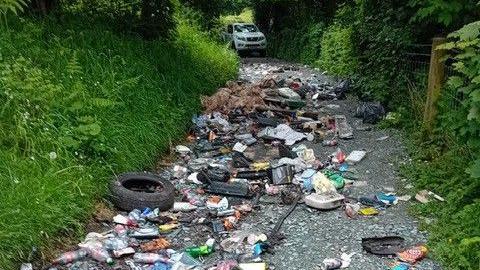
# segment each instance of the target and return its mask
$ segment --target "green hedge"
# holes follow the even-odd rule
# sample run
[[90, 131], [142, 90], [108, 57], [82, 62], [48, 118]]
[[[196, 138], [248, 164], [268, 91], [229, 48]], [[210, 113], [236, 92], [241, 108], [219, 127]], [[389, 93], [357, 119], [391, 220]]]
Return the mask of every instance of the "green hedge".
[[106, 24], [79, 17], [68, 21], [23, 19], [0, 31], [0, 176], [0, 217], [0, 264], [3, 269], [15, 269], [18, 262], [26, 259], [32, 247], [41, 247], [47, 244], [61, 232], [76, 232], [91, 213], [93, 202], [104, 194], [107, 182], [115, 174], [126, 171], [152, 168], [158, 154], [167, 148], [170, 141], [181, 137], [189, 123], [192, 114], [199, 110], [199, 95], [212, 93], [217, 87], [237, 76], [238, 58], [225, 48], [212, 43], [196, 29], [184, 23], [180, 24], [173, 42], [147, 41], [135, 36], [119, 35]]
[[354, 44], [352, 40], [353, 31], [352, 27], [345, 27], [338, 25], [331, 25], [323, 35], [321, 43], [321, 51], [317, 65], [321, 68], [333, 74], [343, 76], [351, 75], [357, 70], [358, 61], [356, 58], [354, 48]]

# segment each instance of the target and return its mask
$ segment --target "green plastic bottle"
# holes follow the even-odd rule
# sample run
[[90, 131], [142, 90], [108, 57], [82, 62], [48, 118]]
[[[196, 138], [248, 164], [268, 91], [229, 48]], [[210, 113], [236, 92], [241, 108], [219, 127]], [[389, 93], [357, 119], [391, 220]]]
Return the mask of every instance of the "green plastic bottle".
[[340, 175], [334, 172], [328, 171], [328, 170], [323, 173], [327, 176], [327, 177], [332, 183], [335, 187], [337, 189], [341, 189], [344, 187], [345, 183], [345, 182], [344, 178]]
[[213, 246], [203, 245], [201, 246], [185, 248], [187, 249], [185, 250], [188, 254], [194, 258], [199, 258], [197, 257], [208, 255], [212, 253], [213, 251]]

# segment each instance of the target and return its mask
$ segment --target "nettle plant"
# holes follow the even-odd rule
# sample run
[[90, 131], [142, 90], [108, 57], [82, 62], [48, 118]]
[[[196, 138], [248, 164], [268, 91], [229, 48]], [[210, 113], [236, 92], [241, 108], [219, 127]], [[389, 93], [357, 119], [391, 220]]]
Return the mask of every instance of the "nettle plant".
[[[457, 75], [448, 78], [447, 86], [456, 90], [463, 98], [462, 105], [463, 119], [455, 119], [460, 120], [455, 127], [455, 131], [466, 141], [468, 146], [472, 150], [472, 154], [480, 152], [480, 20], [466, 25], [448, 36], [448, 37], [453, 40], [438, 48], [450, 50], [454, 61], [452, 65]], [[480, 178], [480, 159], [478, 155], [474, 155], [477, 159], [473, 161], [472, 166], [466, 170], [473, 178]], [[443, 117], [452, 117], [453, 113], [449, 113]], [[454, 121], [447, 121], [451, 123]]]

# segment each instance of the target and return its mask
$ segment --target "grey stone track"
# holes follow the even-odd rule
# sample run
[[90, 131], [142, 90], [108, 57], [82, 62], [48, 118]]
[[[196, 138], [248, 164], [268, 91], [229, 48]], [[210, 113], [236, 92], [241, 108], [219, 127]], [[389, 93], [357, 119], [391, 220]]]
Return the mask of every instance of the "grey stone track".
[[[418, 230], [419, 221], [408, 215], [408, 207], [413, 201], [406, 202], [401, 202], [381, 212], [378, 216], [349, 219], [341, 209], [324, 212], [311, 209], [301, 203], [287, 219], [280, 230], [287, 238], [279, 245], [275, 246], [275, 253], [264, 256], [271, 269], [286, 269], [290, 270], [313, 269], [321, 269], [317, 267], [325, 258], [338, 257], [344, 252], [348, 253], [356, 252], [349, 269], [360, 269], [364, 270], [377, 269], [389, 269], [388, 264], [394, 262], [394, 258], [379, 257], [362, 251], [361, 242], [362, 237], [397, 235], [405, 238], [407, 243], [412, 245], [426, 242], [427, 233]], [[349, 168], [356, 170], [359, 180], [367, 181], [368, 186], [348, 188], [345, 192], [350, 196], [354, 197], [371, 195], [388, 188], [394, 188], [399, 196], [413, 192], [405, 188], [408, 182], [400, 177], [398, 171], [399, 165], [409, 160], [402, 142], [402, 138], [400, 133], [393, 130], [383, 130], [373, 126], [371, 131], [354, 130], [354, 140], [339, 140], [339, 147], [347, 153], [353, 150], [368, 150], [366, 157], [358, 164]], [[277, 204], [260, 203], [261, 210], [253, 212], [243, 223], [243, 227], [266, 232], [271, 230], [280, 216], [287, 210], [288, 206], [282, 206]], [[336, 110], [327, 110], [325, 114], [345, 114], [349, 123], [354, 127], [364, 125], [357, 119], [352, 117], [358, 101], [350, 97], [345, 100], [337, 101], [324, 101], [320, 104], [336, 104], [341, 107]], [[313, 148], [317, 157], [323, 159], [336, 150], [336, 147], [324, 147], [318, 144], [306, 143], [306, 145]], [[243, 67], [265, 63], [266, 67], [280, 65], [280, 60], [258, 59], [242, 59]], [[438, 264], [427, 258], [415, 265], [415, 269], [424, 270], [442, 269]], [[304, 76], [320, 72], [301, 66], [299, 71], [287, 72], [283, 75]], [[251, 79], [256, 80], [260, 78], [261, 74], [247, 74], [241, 69], [241, 77], [247, 76]], [[260, 202], [275, 201], [275, 197], [266, 196]], [[386, 135], [390, 136], [387, 140], [377, 141], [376, 139]]]

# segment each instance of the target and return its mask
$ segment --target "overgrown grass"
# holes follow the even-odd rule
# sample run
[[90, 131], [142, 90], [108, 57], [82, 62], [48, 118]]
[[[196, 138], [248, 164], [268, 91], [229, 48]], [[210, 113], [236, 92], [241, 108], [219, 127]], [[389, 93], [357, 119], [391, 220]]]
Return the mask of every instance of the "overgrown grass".
[[[454, 138], [447, 139], [438, 137], [434, 142], [421, 142], [418, 135], [412, 135], [408, 138], [410, 152], [413, 158], [412, 163], [406, 165], [401, 169], [402, 174], [414, 182], [418, 190], [423, 189], [430, 190], [444, 197], [446, 202], [433, 201], [427, 204], [417, 204], [412, 209], [415, 214], [430, 221], [424, 224], [425, 228], [429, 230], [430, 234], [428, 245], [434, 258], [442, 262], [446, 269], [458, 270], [463, 269], [477, 269], [480, 265], [480, 229], [478, 225], [480, 221], [478, 214], [480, 210], [480, 184], [469, 176], [465, 171], [473, 157], [467, 148], [456, 143]], [[409, 132], [413, 132], [410, 128]]]
[[85, 218], [91, 214], [93, 202], [104, 194], [109, 179], [115, 174], [130, 170], [151, 169], [157, 155], [168, 147], [169, 141], [181, 136], [189, 124], [191, 115], [199, 109], [199, 95], [211, 93], [219, 86], [236, 75], [238, 62], [236, 56], [223, 47], [214, 44], [196, 29], [184, 23], [180, 24], [174, 42], [158, 41], [145, 41], [138, 37], [117, 34], [105, 23], [72, 15], [70, 20], [45, 20], [23, 19], [10, 23], [8, 29], [2, 28], [0, 32], [0, 179], [0, 265], [2, 269], [15, 269], [20, 261], [25, 261], [32, 247], [42, 247], [60, 232], [78, 230]]

